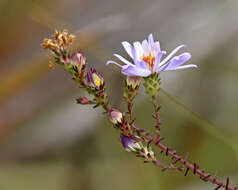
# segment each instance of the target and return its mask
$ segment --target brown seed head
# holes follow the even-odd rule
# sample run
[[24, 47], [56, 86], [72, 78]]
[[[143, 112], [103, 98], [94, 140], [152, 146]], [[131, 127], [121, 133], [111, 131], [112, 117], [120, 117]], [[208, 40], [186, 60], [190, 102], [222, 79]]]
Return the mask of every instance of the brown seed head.
[[72, 34], [70, 34], [68, 40], [69, 44], [73, 44], [72, 43], [76, 38], [76, 36]]
[[60, 30], [55, 30], [55, 32], [52, 36], [52, 39], [48, 39], [46, 38], [44, 39], [42, 45], [41, 43], [42, 48], [53, 51], [53, 53], [56, 53], [56, 55], [61, 57], [66, 58], [70, 53], [68, 52], [69, 50], [70, 45], [72, 44], [75, 38], [75, 36], [71, 34], [69, 34], [68, 30], [58, 31]]
[[41, 43], [42, 48], [52, 50], [56, 50], [57, 48], [57, 44], [55, 44], [55, 43], [52, 39], [48, 39], [46, 37], [43, 41], [42, 45]]
[[52, 36], [53, 39], [56, 40], [57, 40], [58, 37], [60, 33], [58, 30], [55, 30], [55, 32]]

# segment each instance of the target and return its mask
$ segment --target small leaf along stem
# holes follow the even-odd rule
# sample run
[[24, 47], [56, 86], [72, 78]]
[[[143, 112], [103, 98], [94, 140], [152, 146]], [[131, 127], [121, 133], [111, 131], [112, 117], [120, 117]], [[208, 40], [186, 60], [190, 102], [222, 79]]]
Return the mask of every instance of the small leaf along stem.
[[156, 166], [157, 166], [161, 168], [163, 172], [164, 171], [168, 169], [176, 171], [176, 170], [180, 171], [181, 170], [182, 172], [183, 168], [181, 167], [168, 166], [159, 161], [155, 159], [152, 161]]

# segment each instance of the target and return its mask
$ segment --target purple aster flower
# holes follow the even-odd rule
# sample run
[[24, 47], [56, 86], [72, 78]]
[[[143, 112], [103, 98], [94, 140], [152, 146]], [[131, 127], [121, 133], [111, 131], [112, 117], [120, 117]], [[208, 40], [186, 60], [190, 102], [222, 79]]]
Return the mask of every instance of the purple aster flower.
[[186, 65], [182, 65], [186, 62], [191, 58], [191, 54], [187, 52], [181, 54], [177, 56], [173, 56], [185, 45], [181, 45], [174, 49], [167, 57], [162, 60], [162, 56], [167, 53], [165, 51], [161, 51], [159, 41], [154, 41], [152, 33], [150, 34], [147, 40], [143, 40], [142, 43], [138, 42], [134, 42], [133, 45], [125, 41], [122, 44], [124, 48], [129, 55], [133, 60], [134, 64], [130, 62], [123, 57], [117, 54], [113, 54], [126, 65], [121, 65], [116, 62], [110, 60], [106, 63], [107, 65], [111, 63], [116, 65], [122, 68], [121, 72], [125, 75], [130, 76], [136, 76], [147, 77], [153, 73], [157, 73], [168, 70], [173, 70], [184, 69], [192, 67], [198, 67], [192, 64]]
[[134, 140], [127, 136], [121, 134], [120, 136], [120, 140], [122, 144], [125, 149], [125, 150], [131, 152], [129, 151], [135, 152], [139, 149], [141, 149], [140, 145]]

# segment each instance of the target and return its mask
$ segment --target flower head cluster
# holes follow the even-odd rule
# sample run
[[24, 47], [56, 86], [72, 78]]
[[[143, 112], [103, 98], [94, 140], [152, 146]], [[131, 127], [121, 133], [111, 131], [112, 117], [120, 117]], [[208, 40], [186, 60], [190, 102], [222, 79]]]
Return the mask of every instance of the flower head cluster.
[[134, 42], [133, 45], [125, 41], [121, 43], [128, 54], [133, 60], [134, 64], [130, 62], [123, 57], [117, 54], [113, 54], [126, 65], [121, 65], [116, 62], [110, 60], [105, 64], [109, 64], [111, 63], [116, 65], [122, 68], [122, 74], [129, 76], [137, 76], [146, 77], [154, 73], [158, 73], [167, 70], [173, 70], [184, 69], [192, 67], [198, 67], [192, 64], [186, 65], [182, 65], [186, 62], [191, 58], [191, 54], [187, 52], [181, 54], [177, 56], [173, 56], [185, 45], [181, 45], [176, 48], [165, 58], [161, 61], [162, 57], [167, 53], [161, 50], [159, 41], [154, 41], [152, 33], [150, 34], [147, 40], [143, 40], [142, 43], [138, 42]]
[[[70, 48], [72, 44], [76, 37], [75, 35], [71, 34], [66, 30], [60, 31], [56, 30], [54, 34], [53, 33], [52, 38], [45, 38], [42, 43], [41, 46], [43, 49], [50, 50], [53, 55], [55, 63], [62, 65], [63, 65], [66, 63], [70, 62], [71, 55]], [[50, 60], [50, 65], [49, 65], [51, 68], [55, 66], [54, 65]]]
[[42, 48], [51, 50], [51, 51], [59, 53], [64, 49], [72, 44], [75, 39], [75, 36], [71, 34], [69, 34], [67, 30], [59, 31], [56, 30], [54, 34], [52, 35], [52, 39], [45, 38], [43, 41], [42, 45], [41, 43]]

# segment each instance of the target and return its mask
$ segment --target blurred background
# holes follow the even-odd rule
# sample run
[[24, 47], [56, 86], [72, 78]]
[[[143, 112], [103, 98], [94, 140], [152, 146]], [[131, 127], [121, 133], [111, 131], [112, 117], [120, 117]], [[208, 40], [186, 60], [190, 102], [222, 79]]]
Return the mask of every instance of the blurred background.
[[[143, 41], [151, 32], [160, 42], [163, 50], [170, 51], [181, 44], [187, 44], [186, 50], [192, 53], [191, 64], [197, 64], [200, 68], [161, 74], [163, 91], [160, 92], [159, 102], [162, 107], [160, 115], [163, 119], [162, 134], [167, 137], [164, 143], [176, 149], [182, 155], [190, 151], [190, 160], [198, 162], [202, 168], [211, 173], [218, 171], [218, 177], [224, 180], [226, 176], [230, 176], [232, 185], [238, 185], [238, 111], [238, 42], [238, 0], [232, 0], [119, 0], [54, 0], [50, 1], [44, 0], [0, 0], [0, 32], [2, 37], [0, 47], [0, 190], [31, 190], [103, 190], [107, 189], [122, 190], [144, 189], [157, 190], [188, 190], [211, 189], [215, 187], [198, 179], [191, 174], [185, 178], [181, 173], [167, 171], [163, 173], [151, 164], [146, 165], [132, 155], [124, 151], [119, 141], [118, 133], [102, 115], [102, 109], [93, 110], [89, 107], [76, 105], [75, 100], [81, 93], [80, 89], [70, 80], [70, 76], [59, 68], [49, 69], [48, 53], [39, 47], [44, 37], [49, 37], [57, 29], [67, 29], [78, 36], [77, 46], [86, 53], [89, 64], [95, 66], [104, 76], [107, 82], [107, 90], [112, 96], [112, 103], [125, 110], [126, 106], [122, 102], [124, 79], [116, 66], [105, 67], [105, 62], [112, 58], [112, 53], [118, 53], [127, 56], [121, 45], [121, 41]], [[149, 100], [142, 87], [134, 108], [138, 123], [146, 129], [150, 128], [154, 121], [151, 117], [152, 107]]]

